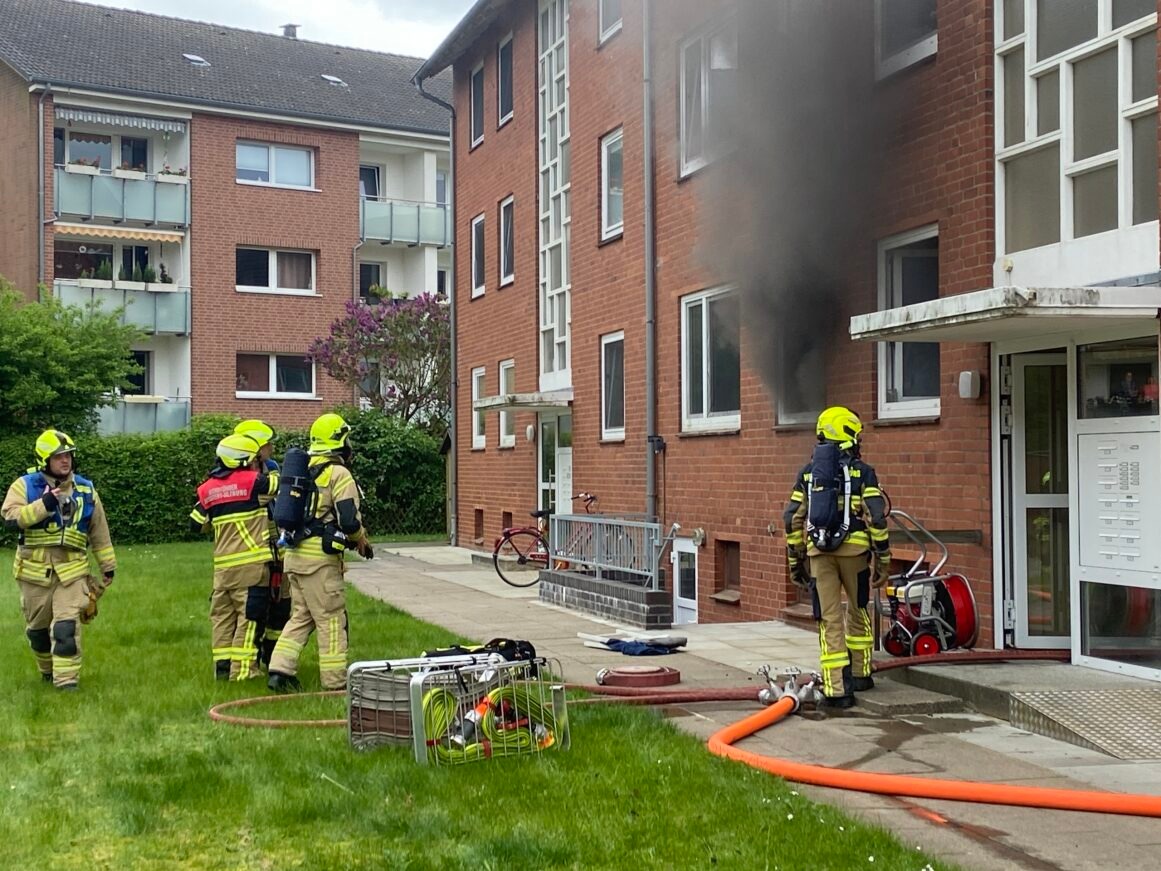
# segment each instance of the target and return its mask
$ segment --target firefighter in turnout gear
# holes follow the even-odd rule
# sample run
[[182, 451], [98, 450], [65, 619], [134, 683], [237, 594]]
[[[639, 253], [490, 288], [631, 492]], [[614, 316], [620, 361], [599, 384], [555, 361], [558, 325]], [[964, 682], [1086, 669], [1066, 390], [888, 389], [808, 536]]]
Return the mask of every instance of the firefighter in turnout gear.
[[343, 689], [346, 685], [348, 622], [345, 604], [344, 551], [350, 547], [368, 559], [373, 554], [360, 518], [360, 491], [347, 466], [351, 458], [350, 427], [338, 414], [326, 413], [315, 421], [310, 429], [309, 472], [314, 488], [305, 508], [306, 536], [288, 549], [283, 559], [294, 610], [276, 645], [269, 666], [269, 689], [280, 693], [300, 690], [297, 674], [299, 658], [312, 633], [318, 632], [320, 683], [325, 690]]
[[278, 489], [278, 473], [259, 467], [259, 445], [248, 436], [230, 435], [220, 441], [216, 450], [219, 463], [197, 490], [198, 501], [191, 513], [191, 524], [200, 531], [212, 531], [214, 536], [214, 570], [210, 614], [213, 659], [216, 679], [245, 680], [258, 675], [258, 644], [266, 614], [267, 594], [263, 587], [269, 584], [270, 544], [270, 522], [267, 505]]
[[[271, 560], [269, 564], [269, 582], [252, 588], [249, 594], [257, 599], [253, 607], [265, 614], [262, 623], [263, 631], [259, 638], [259, 656], [263, 665], [268, 667], [274, 647], [291, 613], [291, 602], [289, 592], [282, 583], [283, 575], [282, 555], [277, 546], [278, 532], [271, 518], [270, 539]], [[235, 427], [234, 434], [248, 436], [259, 445], [259, 468], [271, 473], [279, 473], [279, 465], [272, 457], [274, 440], [276, 436], [274, 429], [260, 420], [253, 419], [243, 421]]]
[[[116, 562], [104, 509], [92, 481], [74, 473], [75, 444], [66, 433], [48, 429], [36, 439], [37, 466], [11, 484], [1, 510], [6, 528], [20, 531], [13, 573], [19, 585], [27, 637], [43, 680], [63, 690], [76, 690], [81, 666], [81, 625], [96, 616], [96, 602], [114, 578]], [[101, 569], [101, 579], [90, 576], [90, 551]]]
[[[843, 407], [832, 407], [821, 412], [816, 429], [819, 443], [812, 459], [799, 473], [784, 515], [790, 576], [798, 586], [812, 590], [814, 615], [819, 622], [820, 661], [823, 679], [824, 705], [843, 709], [854, 704], [853, 692], [872, 689], [872, 625], [868, 608], [871, 586], [881, 587], [889, 580], [890, 557], [886, 501], [873, 468], [860, 459], [861, 422], [855, 413]], [[843, 590], [848, 598], [845, 628], [841, 600]]]

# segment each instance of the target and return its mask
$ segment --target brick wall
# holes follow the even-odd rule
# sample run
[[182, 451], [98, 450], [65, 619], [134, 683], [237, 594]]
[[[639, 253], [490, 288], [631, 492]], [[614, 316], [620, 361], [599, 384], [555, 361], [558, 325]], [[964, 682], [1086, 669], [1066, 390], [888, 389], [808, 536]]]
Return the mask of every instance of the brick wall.
[[[305, 425], [332, 405], [352, 401], [351, 391], [318, 370], [316, 380], [318, 400], [235, 399], [235, 356], [237, 352], [302, 354], [314, 338], [327, 335], [330, 323], [341, 314], [353, 291], [352, 250], [359, 240], [358, 179], [358, 134], [197, 113], [191, 123], [191, 256], [193, 328], [191, 354], [194, 413], [221, 412], [260, 417], [277, 425]], [[235, 248], [239, 246], [309, 250], [316, 253], [316, 297], [242, 293], [235, 291]], [[307, 147], [315, 151], [315, 191], [302, 191], [238, 184], [235, 180], [235, 146], [238, 139]]]
[[[0, 63], [0, 118], [4, 119], [0, 126], [0, 274], [30, 299], [36, 299], [38, 262], [37, 253], [37, 228], [39, 217], [37, 202], [37, 186], [38, 182], [36, 140], [37, 122], [37, 97], [29, 94], [27, 84], [7, 66]], [[47, 142], [48, 184], [51, 184], [51, 162], [52, 156], [51, 125], [49, 121]], [[47, 100], [48, 115], [51, 119], [51, 100]]]

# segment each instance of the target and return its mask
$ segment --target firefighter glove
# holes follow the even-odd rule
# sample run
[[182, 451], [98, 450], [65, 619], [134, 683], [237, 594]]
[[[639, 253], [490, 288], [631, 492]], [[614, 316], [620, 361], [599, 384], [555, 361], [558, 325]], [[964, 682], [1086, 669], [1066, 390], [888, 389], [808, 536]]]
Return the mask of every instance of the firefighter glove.
[[82, 609], [79, 618], [81, 623], [87, 625], [98, 615], [98, 602], [100, 595], [99, 588], [95, 586], [90, 586], [86, 586], [87, 601], [85, 605]]
[[374, 557], [374, 553], [371, 544], [367, 539], [363, 539], [358, 543], [357, 548], [359, 554], [366, 560], [372, 560]]
[[41, 498], [46, 509], [50, 511], [54, 511], [57, 509], [59, 502], [58, 495], [52, 490], [50, 489], [45, 491]]
[[883, 588], [889, 583], [890, 577], [890, 557], [881, 557], [876, 561], [874, 571], [874, 576], [872, 580], [872, 586], [877, 589]]

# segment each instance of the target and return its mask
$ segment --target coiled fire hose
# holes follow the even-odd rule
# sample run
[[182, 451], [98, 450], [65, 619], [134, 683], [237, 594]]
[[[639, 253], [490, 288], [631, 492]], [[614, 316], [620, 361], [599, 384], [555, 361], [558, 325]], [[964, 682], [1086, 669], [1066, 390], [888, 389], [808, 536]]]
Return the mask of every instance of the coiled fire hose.
[[[462, 705], [451, 689], [439, 688], [427, 692], [423, 698], [424, 729], [428, 739], [428, 755], [442, 762], [462, 762], [483, 757], [514, 755], [528, 752], [538, 743], [543, 750], [555, 743], [556, 721], [551, 707], [543, 704], [537, 696], [524, 687], [507, 685], [492, 690], [482, 697], [481, 702], [464, 716], [458, 716]], [[515, 722], [510, 716], [513, 712], [516, 716]]]

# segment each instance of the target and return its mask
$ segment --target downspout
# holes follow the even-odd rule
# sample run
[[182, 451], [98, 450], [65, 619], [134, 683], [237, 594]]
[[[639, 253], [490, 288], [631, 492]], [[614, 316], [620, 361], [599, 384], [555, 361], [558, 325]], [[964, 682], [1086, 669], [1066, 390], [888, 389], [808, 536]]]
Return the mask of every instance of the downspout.
[[457, 415], [458, 391], [456, 284], [456, 247], [454, 239], [455, 217], [457, 202], [454, 192], [456, 177], [455, 121], [456, 117], [454, 106], [423, 90], [423, 79], [417, 76], [413, 79], [421, 97], [449, 111], [449, 153], [451, 190], [449, 196], [452, 213], [453, 240], [450, 246], [450, 287], [447, 294], [449, 305], [451, 368], [450, 375], [450, 394], [449, 427], [450, 438], [449, 459], [450, 466], [449, 499], [451, 506], [451, 515], [449, 521], [449, 538], [453, 546], [457, 544], [458, 497], [458, 478]]
[[38, 225], [38, 296], [40, 286], [44, 284], [45, 278], [45, 245], [46, 237], [45, 226], [51, 221], [46, 216], [45, 200], [46, 196], [45, 156], [45, 118], [44, 101], [52, 91], [51, 83], [47, 83], [38, 100], [38, 199], [40, 214]]
[[[352, 254], [353, 280], [352, 281], [352, 299], [353, 303], [357, 304], [360, 297], [359, 293], [360, 275], [358, 264], [358, 252], [364, 244], [366, 240], [362, 236], [362, 220], [365, 207], [362, 199], [360, 196], [360, 207], [361, 237], [357, 244], [353, 245]], [[360, 401], [359, 388], [356, 386], [352, 388], [353, 401], [356, 407], [359, 407]]]
[[656, 330], [656, 277], [653, 109], [653, 94], [651, 40], [653, 0], [643, 0], [643, 102], [644, 226], [645, 299], [645, 392], [646, 464], [645, 469], [646, 513], [651, 519], [658, 516], [656, 468], [656, 456], [664, 447], [664, 442], [657, 433]]

